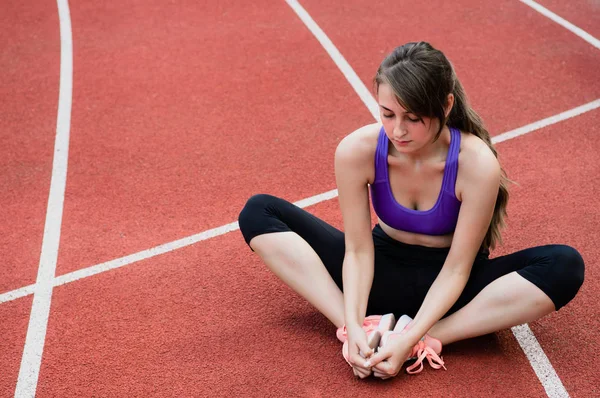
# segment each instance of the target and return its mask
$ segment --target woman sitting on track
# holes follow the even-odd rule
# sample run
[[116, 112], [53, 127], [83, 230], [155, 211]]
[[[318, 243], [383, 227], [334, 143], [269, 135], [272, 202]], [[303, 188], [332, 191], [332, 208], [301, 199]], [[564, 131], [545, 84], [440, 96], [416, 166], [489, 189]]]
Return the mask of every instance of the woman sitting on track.
[[[287, 201], [268, 195], [257, 195], [250, 198], [239, 217], [239, 224], [245, 240], [275, 274], [328, 318], [338, 328], [338, 337], [345, 341], [346, 357], [356, 375], [362, 378], [371, 374], [383, 378], [396, 376], [405, 361], [417, 351], [439, 367], [444, 363], [437, 357], [442, 345], [496, 331], [535, 320], [567, 304], [577, 293], [584, 279], [584, 263], [579, 253], [569, 246], [554, 245], [532, 248], [493, 259], [488, 258], [489, 252], [500, 239], [508, 198], [507, 181], [482, 120], [470, 107], [452, 66], [443, 53], [423, 41], [399, 46], [382, 62], [374, 79], [382, 123], [364, 126], [343, 139], [335, 153], [335, 170], [345, 234]], [[364, 316], [389, 313], [415, 318], [398, 338], [390, 339], [375, 353], [367, 341], [368, 321], [380, 318]], [[379, 223], [371, 230], [368, 186]]]

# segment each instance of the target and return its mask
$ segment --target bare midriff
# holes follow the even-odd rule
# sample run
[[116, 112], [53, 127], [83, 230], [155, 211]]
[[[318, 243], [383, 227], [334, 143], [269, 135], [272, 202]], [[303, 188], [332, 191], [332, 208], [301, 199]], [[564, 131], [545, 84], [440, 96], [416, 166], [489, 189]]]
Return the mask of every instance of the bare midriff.
[[404, 231], [395, 229], [387, 225], [378, 218], [378, 222], [384, 232], [389, 236], [394, 239], [406, 244], [423, 246], [437, 248], [446, 248], [451, 246], [453, 234], [441, 235], [433, 236], [435, 235], [428, 235]]

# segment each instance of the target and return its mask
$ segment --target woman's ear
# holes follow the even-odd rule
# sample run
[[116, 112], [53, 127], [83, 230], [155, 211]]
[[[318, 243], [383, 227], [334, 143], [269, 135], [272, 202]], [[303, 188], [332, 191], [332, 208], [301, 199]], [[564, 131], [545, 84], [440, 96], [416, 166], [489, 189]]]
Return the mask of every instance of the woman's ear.
[[455, 99], [454, 94], [450, 93], [449, 95], [448, 93], [447, 100], [445, 110], [445, 116], [447, 119], [453, 107]]

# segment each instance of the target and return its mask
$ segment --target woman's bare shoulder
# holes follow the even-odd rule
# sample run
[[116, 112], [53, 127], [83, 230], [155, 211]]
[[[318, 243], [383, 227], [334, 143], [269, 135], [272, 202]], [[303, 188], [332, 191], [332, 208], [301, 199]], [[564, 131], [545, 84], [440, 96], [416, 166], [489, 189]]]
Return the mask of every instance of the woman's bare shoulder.
[[489, 167], [499, 163], [498, 162], [496, 157], [488, 145], [480, 138], [474, 135], [475, 134], [461, 132], [461, 144], [459, 160], [459, 169], [461, 165], [469, 168], [469, 169], [481, 167]]
[[374, 155], [376, 150], [379, 132], [381, 128], [380, 124], [376, 123], [361, 127], [348, 135], [342, 139], [337, 148], [335, 155], [335, 170], [339, 188], [343, 181], [351, 181], [360, 185], [370, 183], [374, 180]]
[[382, 127], [380, 123], [373, 123], [359, 128], [344, 137], [338, 145], [336, 156], [341, 156], [345, 157], [349, 156], [355, 159], [360, 159], [372, 156], [376, 150], [377, 142], [380, 130]]

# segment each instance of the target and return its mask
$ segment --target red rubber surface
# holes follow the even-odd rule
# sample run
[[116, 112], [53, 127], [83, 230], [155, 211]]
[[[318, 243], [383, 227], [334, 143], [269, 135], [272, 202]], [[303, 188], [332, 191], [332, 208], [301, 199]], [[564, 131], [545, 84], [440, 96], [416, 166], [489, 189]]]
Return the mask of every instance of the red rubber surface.
[[[157, 1], [128, 0], [124, 3], [71, 3], [74, 51], [74, 89], [68, 173], [57, 276], [233, 222], [251, 194], [265, 191], [295, 201], [334, 189], [333, 155], [340, 138], [373, 118], [319, 43], [285, 2], [221, 2], [206, 6], [190, 0], [167, 4]], [[126, 396], [288, 396], [311, 397], [368, 395], [389, 396], [547, 396], [512, 332], [505, 331], [444, 347], [448, 372], [427, 369], [416, 377], [405, 375], [390, 381], [356, 380], [341, 355], [334, 327], [265, 268], [236, 231], [54, 289], [37, 397]], [[600, 98], [597, 70], [600, 53], [587, 43], [518, 1], [448, 3], [368, 2], [353, 0], [342, 2], [301, 1], [368, 87], [383, 54], [408, 40], [424, 39], [448, 53], [475, 107], [495, 135]], [[519, 185], [513, 186], [504, 245], [494, 256], [545, 243], [566, 243], [579, 249], [586, 261], [586, 281], [576, 299], [564, 309], [530, 325], [571, 398], [596, 396], [600, 379], [590, 359], [598, 349], [598, 250], [595, 240], [600, 222], [598, 199], [600, 109], [497, 145], [503, 166]], [[5, 48], [0, 57], [4, 70], [0, 94], [12, 99], [1, 106], [2, 131], [0, 215], [5, 221], [0, 228], [0, 293], [35, 282], [51, 173], [56, 115], [60, 47], [57, 11], [53, 2], [24, 7], [12, 2], [0, 17]], [[32, 302], [31, 296], [0, 304], [0, 396], [13, 396]], [[329, 200], [307, 209], [338, 227], [342, 227], [337, 200]], [[593, 24], [596, 17], [580, 11], [570, 15], [565, 5], [565, 19]]]
[[598, 270], [600, 251], [595, 238], [599, 234], [600, 214], [597, 206], [599, 191], [597, 181], [600, 174], [600, 144], [596, 139], [600, 133], [600, 109], [591, 112], [519, 138], [497, 145], [510, 175], [519, 185], [513, 187], [510, 207], [510, 226], [505, 233], [506, 245], [501, 252], [521, 249], [528, 246], [561, 243], [571, 245], [580, 251], [586, 264], [585, 282], [575, 299], [561, 310], [530, 325], [539, 342], [572, 398], [594, 396], [600, 383], [600, 374], [592, 367], [587, 366], [590, 352], [597, 352], [600, 348], [598, 337], [598, 306], [597, 299], [600, 292], [600, 282]]
[[597, 67], [600, 63], [600, 52], [576, 36], [519, 1], [505, 0], [490, 2], [467, 0], [459, 3], [438, 0], [423, 2], [389, 0], [379, 1], [375, 7], [371, 1], [351, 0], [342, 3], [307, 0], [301, 2], [364, 81], [371, 82], [383, 57], [396, 46], [412, 41], [425, 40], [443, 51], [452, 62], [474, 108], [483, 118], [491, 134], [495, 135], [578, 106], [598, 98], [600, 90]]
[[600, 38], [600, 2], [593, 0], [582, 0], [565, 2], [558, 0], [541, 0], [537, 2], [554, 13], [583, 30], [597, 39]]
[[241, 6], [237, 1], [220, 2], [218, 6], [190, 3], [185, 6], [143, 1], [127, 1], [118, 7], [93, 3], [72, 4], [75, 45], [75, 83], [70, 162], [63, 223], [64, 231], [57, 273], [61, 274], [125, 255], [234, 221], [247, 198], [254, 193], [265, 191], [299, 200], [334, 188], [333, 155], [338, 140], [352, 130], [372, 121], [371, 116], [327, 55], [285, 3], [259, 2]]
[[29, 315], [32, 302], [31, 296], [16, 301], [0, 304], [0, 335], [0, 365], [2, 370], [0, 373], [0, 396], [3, 397], [13, 396], [18, 376], [29, 319]]
[[[417, 395], [424, 389], [439, 397], [465, 390], [495, 392], [515, 396], [524, 391], [533, 396], [543, 396], [543, 390], [525, 356], [508, 331], [447, 347], [444, 354], [450, 370], [446, 372], [425, 371], [415, 378], [405, 375], [387, 383], [381, 383], [374, 379], [361, 382], [354, 380], [351, 372], [341, 355], [341, 345], [335, 337], [335, 328], [323, 317], [276, 279], [246, 247], [239, 231], [112, 272], [56, 288], [38, 392], [38, 397], [63, 396], [113, 396], [119, 394], [130, 396], [335, 396], [353, 393], [397, 396], [398, 387], [408, 395]], [[339, 223], [337, 200], [317, 204], [311, 211], [333, 224]]]
[[58, 17], [55, 10], [56, 6], [51, 2], [32, 7], [13, 0], [4, 1], [0, 15], [0, 41], [2, 48], [0, 55], [0, 96], [3, 100], [0, 109], [0, 155], [0, 250], [2, 261], [0, 269], [0, 294], [35, 282], [39, 261], [52, 168], [52, 159], [56, 125], [60, 56], [60, 43], [58, 31]]

